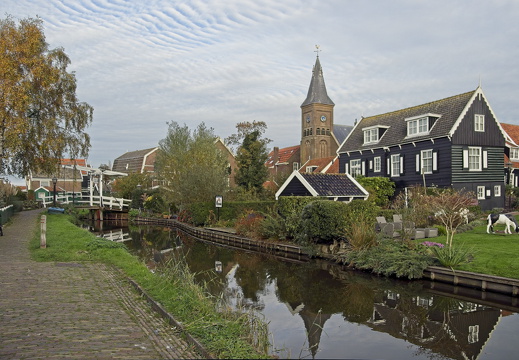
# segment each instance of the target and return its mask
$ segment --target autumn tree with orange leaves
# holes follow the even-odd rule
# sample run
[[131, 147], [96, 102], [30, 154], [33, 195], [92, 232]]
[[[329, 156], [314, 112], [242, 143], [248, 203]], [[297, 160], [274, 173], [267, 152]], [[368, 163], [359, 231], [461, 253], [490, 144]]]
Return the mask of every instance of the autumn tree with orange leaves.
[[90, 136], [84, 131], [92, 122], [93, 108], [86, 103], [79, 101], [76, 95], [76, 78], [74, 72], [68, 72], [67, 68], [71, 61], [62, 48], [51, 49], [46, 41], [41, 20], [29, 18], [16, 21], [10, 16], [0, 20], [0, 173], [7, 173], [23, 177], [32, 171], [52, 175], [62, 159], [67, 156], [73, 158], [86, 157], [90, 146]]

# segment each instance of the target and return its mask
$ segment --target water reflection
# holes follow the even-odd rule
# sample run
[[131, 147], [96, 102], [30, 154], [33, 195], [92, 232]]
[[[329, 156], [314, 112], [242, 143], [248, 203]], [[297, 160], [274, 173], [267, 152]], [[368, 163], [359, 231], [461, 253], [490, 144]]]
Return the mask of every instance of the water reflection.
[[[151, 269], [175, 255], [182, 255], [200, 281], [206, 281], [209, 291], [216, 295], [222, 294], [230, 306], [251, 308], [265, 316], [272, 334], [272, 353], [284, 358], [343, 358], [424, 359], [482, 359], [504, 358], [515, 353], [518, 348], [515, 342], [502, 343], [494, 334], [501, 320], [506, 317], [513, 319], [508, 325], [515, 333], [519, 328], [518, 313], [504, 311], [493, 307], [433, 294], [419, 282], [398, 281], [350, 271], [346, 268], [323, 261], [281, 261], [266, 255], [211, 245], [168, 228], [143, 226], [129, 228], [130, 240], [125, 242], [132, 252], [143, 258]], [[221, 281], [207, 281], [216, 278]]]

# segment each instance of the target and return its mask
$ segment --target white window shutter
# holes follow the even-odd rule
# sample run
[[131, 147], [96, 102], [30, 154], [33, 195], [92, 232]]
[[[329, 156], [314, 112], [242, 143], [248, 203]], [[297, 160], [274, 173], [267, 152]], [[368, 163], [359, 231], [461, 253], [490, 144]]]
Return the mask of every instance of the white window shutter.
[[404, 172], [404, 157], [402, 156], [400, 156], [400, 174], [403, 174]]
[[370, 160], [369, 163], [369, 169], [372, 170], [373, 168], [373, 160]]
[[345, 167], [345, 173], [348, 174], [349, 174], [349, 166], [346, 162]]
[[420, 169], [420, 156], [417, 152], [416, 157], [416, 173], [420, 173], [421, 172]]
[[366, 161], [362, 161], [361, 164], [361, 174], [365, 176], [366, 174]]
[[469, 154], [468, 149], [464, 149], [466, 150], [463, 150], [463, 168], [468, 168], [469, 166]]
[[389, 176], [391, 173], [391, 165], [390, 158], [387, 159], [387, 164], [386, 171]]
[[482, 157], [483, 164], [483, 168], [487, 168], [488, 164], [488, 160], [487, 162], [488, 156], [488, 151], [484, 150], [483, 153], [483, 159]]
[[433, 171], [437, 171], [438, 169], [438, 153], [435, 151], [433, 151], [432, 156], [432, 169]]

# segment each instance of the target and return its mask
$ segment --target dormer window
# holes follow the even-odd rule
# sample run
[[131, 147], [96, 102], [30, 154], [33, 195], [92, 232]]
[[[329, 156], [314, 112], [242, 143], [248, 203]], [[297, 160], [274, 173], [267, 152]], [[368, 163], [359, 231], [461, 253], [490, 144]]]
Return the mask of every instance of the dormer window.
[[425, 135], [428, 135], [430, 130], [434, 124], [434, 122], [441, 116], [433, 114], [426, 114], [404, 119], [407, 123], [407, 136], [409, 137]]
[[388, 127], [382, 126], [375, 126], [373, 127], [369, 127], [362, 129], [364, 134], [364, 145], [378, 143], [380, 139]]

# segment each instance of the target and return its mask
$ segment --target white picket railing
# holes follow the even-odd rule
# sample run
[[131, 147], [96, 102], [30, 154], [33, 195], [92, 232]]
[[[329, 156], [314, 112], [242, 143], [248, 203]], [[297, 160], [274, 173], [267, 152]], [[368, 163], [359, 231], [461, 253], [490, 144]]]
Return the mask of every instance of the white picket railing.
[[[90, 206], [103, 207], [111, 209], [115, 209], [122, 210], [128, 209], [131, 203], [131, 199], [118, 198], [111, 196], [101, 196], [97, 195], [89, 196], [80, 196], [72, 198], [71, 194], [58, 193], [55, 200], [57, 204], [74, 204]], [[40, 197], [38, 200], [42, 202], [44, 208], [53, 206], [54, 202], [54, 196], [50, 195], [52, 196]]]

